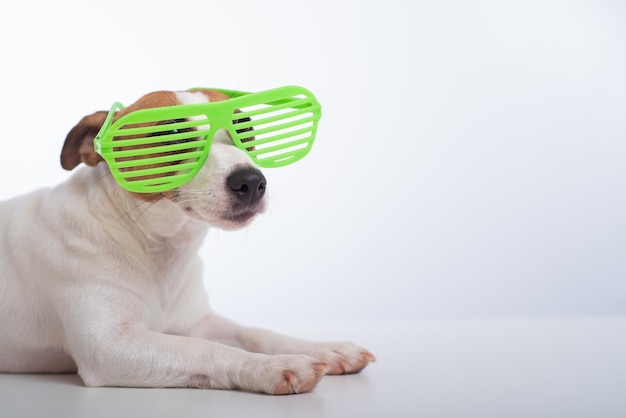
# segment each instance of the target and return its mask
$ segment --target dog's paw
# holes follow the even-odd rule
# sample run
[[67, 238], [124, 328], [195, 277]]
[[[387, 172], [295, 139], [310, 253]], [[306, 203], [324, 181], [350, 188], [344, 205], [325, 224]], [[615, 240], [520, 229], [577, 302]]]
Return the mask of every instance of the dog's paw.
[[[285, 369], [282, 373], [282, 379], [274, 389], [273, 394], [277, 395], [281, 395], [297, 393], [303, 393], [311, 391], [320, 381], [325, 374], [327, 374], [330, 369], [330, 367], [325, 363], [317, 361], [310, 366], [310, 369], [306, 368], [302, 369], [295, 368]], [[312, 368], [313, 373], [310, 372]]]
[[327, 374], [332, 375], [349, 374], [358, 373], [363, 369], [371, 362], [375, 362], [376, 358], [371, 352], [350, 342], [333, 342], [329, 343], [317, 343], [310, 347], [304, 354], [316, 358], [329, 365], [330, 369]]
[[325, 374], [331, 369], [329, 365], [317, 359], [304, 355], [271, 355], [265, 357], [261, 362], [257, 362], [254, 370], [249, 370], [252, 376], [261, 380], [261, 386], [260, 390], [254, 386], [250, 389], [276, 395], [281, 395], [303, 393], [311, 391], [318, 384]]

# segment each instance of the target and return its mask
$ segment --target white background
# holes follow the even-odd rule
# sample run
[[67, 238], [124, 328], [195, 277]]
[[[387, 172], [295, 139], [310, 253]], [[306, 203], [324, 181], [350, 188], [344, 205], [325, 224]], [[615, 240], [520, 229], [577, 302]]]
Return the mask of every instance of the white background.
[[215, 309], [246, 323], [288, 320], [311, 322], [554, 315], [599, 315], [626, 312], [626, 192], [626, 6], [621, 1], [293, 1], [285, 0], [191, 1], [3, 1], [0, 7], [0, 170], [2, 199], [57, 183], [68, 177], [57, 162], [65, 135], [81, 117], [118, 101], [129, 104], [148, 91], [208, 86], [254, 91], [294, 83], [312, 90], [324, 106], [317, 142], [309, 156], [294, 166], [266, 171], [271, 195], [271, 209], [244, 232], [212, 231], [202, 251], [206, 262], [206, 281]]

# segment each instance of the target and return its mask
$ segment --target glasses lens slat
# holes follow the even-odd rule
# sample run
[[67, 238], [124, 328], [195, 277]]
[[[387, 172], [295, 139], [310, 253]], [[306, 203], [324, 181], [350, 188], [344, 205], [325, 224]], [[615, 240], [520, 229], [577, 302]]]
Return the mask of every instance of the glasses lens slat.
[[[311, 135], [314, 130], [314, 126], [308, 126], [308, 127], [269, 137], [256, 139], [251, 139], [241, 144], [247, 148], [256, 147], [268, 144], [276, 143], [275, 147], [287, 146], [282, 144], [288, 143], [287, 139], [292, 138], [296, 139], [299, 135], [307, 134]], [[252, 150], [248, 153], [251, 154]], [[267, 148], [261, 148], [260, 150]], [[282, 142], [279, 144], [280, 140]]]
[[196, 130], [188, 132], [175, 133], [137, 138], [124, 138], [127, 134], [123, 131], [116, 131], [111, 133], [112, 141], [107, 141], [106, 145], [109, 147], [116, 148], [136, 146], [142, 146], [146, 145], [151, 146], [155, 144], [184, 140], [195, 138], [197, 138], [197, 142], [201, 142], [206, 141], [206, 135], [210, 130]]
[[[316, 121], [317, 119], [315, 115], [305, 118], [298, 119], [293, 121], [288, 121], [284, 123], [276, 124], [270, 127], [259, 129], [253, 127], [253, 130], [246, 133], [256, 136], [260, 136], [269, 134], [300, 126], [305, 125], [311, 126], [312, 122]], [[238, 125], [236, 129], [240, 129]]]
[[[290, 148], [296, 147], [303, 144], [307, 144], [310, 142], [310, 138], [308, 135], [307, 137], [298, 139], [274, 146], [270, 146], [259, 149], [255, 149], [247, 152], [251, 157], [257, 157], [263, 154], [268, 154]], [[246, 143], [247, 145], [252, 143]]]
[[[132, 181], [131, 179], [159, 174], [172, 173], [171, 176], [181, 175], [180, 174], [181, 171], [190, 170], [197, 166], [196, 161], [193, 162], [170, 165], [127, 171], [122, 172], [123, 176], [128, 180]], [[160, 177], [153, 180], [163, 179]]]
[[146, 135], [147, 134], [157, 134], [174, 130], [193, 129], [199, 127], [206, 126], [205, 130], [208, 129], [209, 121], [202, 115], [203, 119], [186, 120], [182, 122], [176, 122], [170, 123], [169, 121], [157, 120], [149, 120], [141, 121], [141, 123], [147, 123], [151, 126], [141, 126], [143, 127], [131, 126], [139, 123], [136, 122], [123, 125], [113, 129], [114, 132], [118, 132], [120, 136]]
[[276, 153], [270, 156], [263, 158], [257, 159], [255, 160], [260, 167], [267, 168], [281, 167], [292, 163], [301, 159], [310, 151], [310, 147], [306, 147], [295, 150], [291, 150], [287, 152], [281, 153]]
[[128, 150], [125, 146], [116, 147], [112, 153], [113, 158], [117, 159], [124, 158], [140, 157], [153, 154], [173, 152], [184, 150], [192, 150], [203, 149], [205, 146], [207, 141], [203, 140], [199, 140], [195, 141], [191, 141], [172, 144], [166, 142], [163, 146], [153, 142], [150, 147], [132, 149]]
[[278, 114], [278, 115], [261, 118], [255, 118], [248, 121], [242, 121], [241, 115], [240, 113], [236, 113], [232, 121], [236, 123], [237, 129], [244, 129], [253, 127], [264, 124], [267, 124], [283, 120], [289, 118], [295, 118], [302, 115], [314, 114], [310, 108], [303, 108], [301, 109], [289, 109], [290, 111]]
[[123, 178], [124, 186], [127, 190], [145, 193], [155, 193], [165, 191], [177, 187], [191, 179], [193, 176], [189, 174], [183, 174], [185, 175], [180, 175], [164, 177], [141, 179], [130, 178], [130, 179]]
[[[165, 155], [125, 161], [116, 161], [110, 164], [112, 168], [119, 169], [128, 169], [136, 167], [138, 169], [143, 166], [153, 165], [193, 159], [197, 160], [204, 156], [204, 151], [200, 150], [198, 151], [194, 151], [169, 155]], [[175, 168], [175, 165], [171, 166]]]

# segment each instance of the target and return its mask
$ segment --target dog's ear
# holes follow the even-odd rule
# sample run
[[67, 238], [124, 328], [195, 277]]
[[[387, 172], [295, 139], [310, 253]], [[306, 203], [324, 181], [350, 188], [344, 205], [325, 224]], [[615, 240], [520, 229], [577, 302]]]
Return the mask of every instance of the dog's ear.
[[71, 170], [82, 162], [89, 166], [94, 166], [104, 159], [95, 152], [93, 140], [104, 123], [107, 116], [108, 112], [104, 111], [98, 111], [91, 115], [85, 116], [68, 134], [65, 140], [61, 154], [61, 164], [64, 169]]

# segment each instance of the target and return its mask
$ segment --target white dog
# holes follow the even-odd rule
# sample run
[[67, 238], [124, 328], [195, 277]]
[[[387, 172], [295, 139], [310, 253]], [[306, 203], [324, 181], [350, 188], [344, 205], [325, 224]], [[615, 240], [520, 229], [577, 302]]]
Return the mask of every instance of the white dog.
[[[375, 358], [370, 352], [351, 343], [316, 343], [279, 335], [269, 331], [241, 326], [211, 312], [203, 285], [201, 261], [197, 253], [209, 226], [232, 229], [244, 227], [265, 208], [265, 178], [254, 166], [246, 153], [233, 145], [226, 131], [217, 132], [209, 156], [198, 175], [180, 188], [157, 194], [136, 194], [122, 189], [110, 174], [109, 167], [94, 150], [93, 139], [104, 122], [106, 111], [84, 117], [68, 134], [60, 157], [63, 168], [72, 169], [82, 163], [87, 164], [55, 188], [40, 190], [0, 203], [0, 372], [21, 373], [57, 373], [78, 372], [87, 386], [170, 387], [193, 387], [240, 390], [278, 394], [310, 392], [325, 374], [357, 373]], [[149, 93], [116, 116], [139, 109], [229, 99], [219, 92], [206, 90], [198, 91]]]

